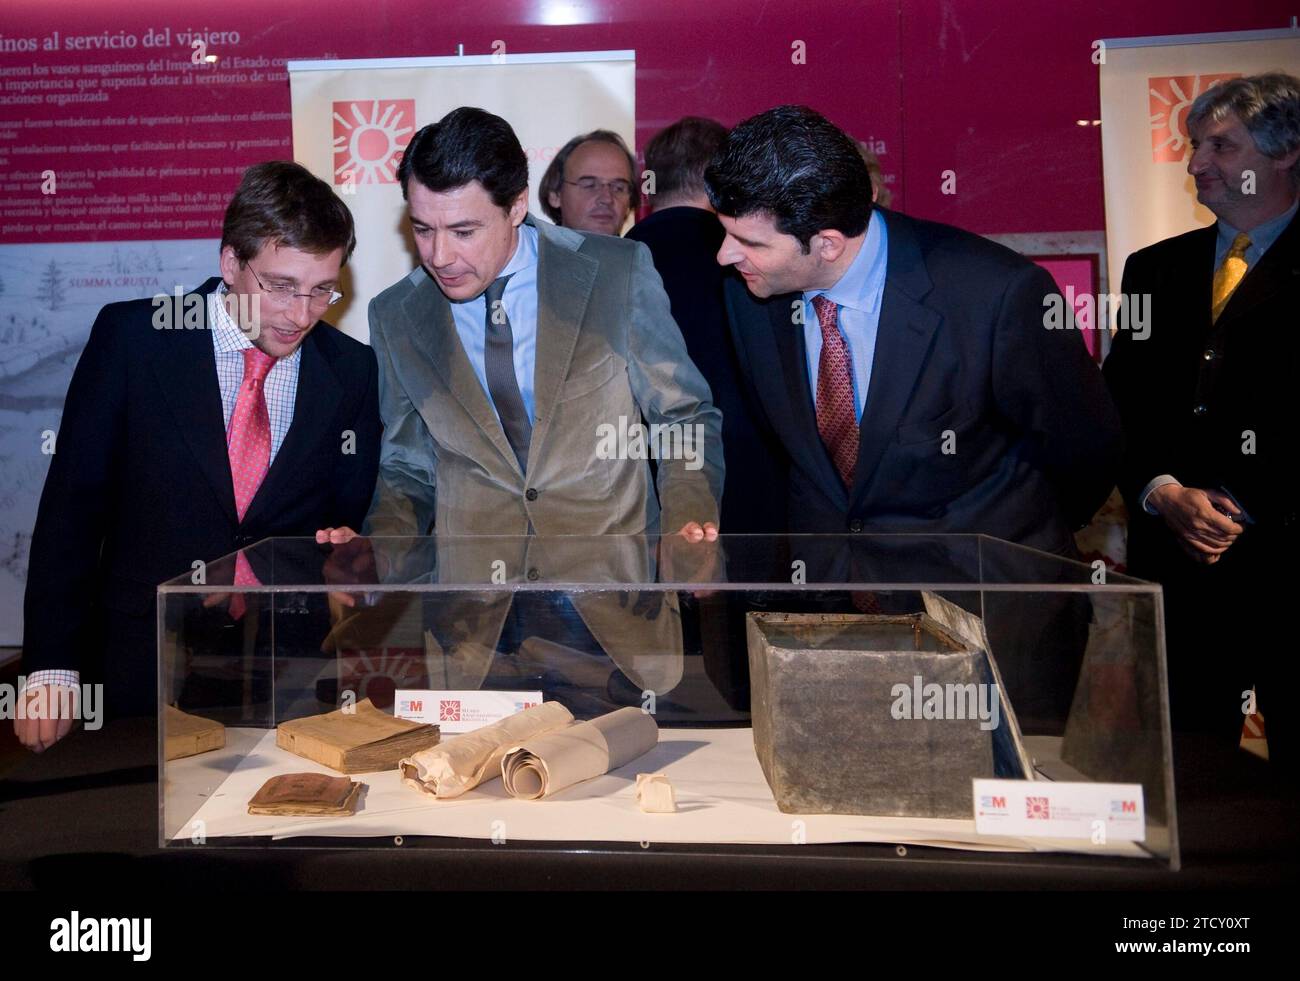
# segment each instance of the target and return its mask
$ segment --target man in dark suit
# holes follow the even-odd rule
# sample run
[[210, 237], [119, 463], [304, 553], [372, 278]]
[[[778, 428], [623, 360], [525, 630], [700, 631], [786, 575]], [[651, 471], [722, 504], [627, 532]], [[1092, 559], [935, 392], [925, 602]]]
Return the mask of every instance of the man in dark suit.
[[1193, 152], [1188, 166], [1200, 202], [1217, 216], [1216, 224], [1156, 243], [1128, 257], [1121, 287], [1125, 303], [1143, 302], [1150, 311], [1149, 330], [1139, 333], [1121, 329], [1103, 368], [1125, 424], [1128, 445], [1119, 483], [1129, 508], [1129, 569], [1164, 586], [1171, 703], [1175, 728], [1213, 733], [1223, 747], [1236, 747], [1253, 685], [1265, 720], [1271, 762], [1295, 774], [1295, 714], [1287, 705], [1296, 663], [1276, 627], [1288, 562], [1296, 551], [1297, 510], [1287, 471], [1298, 420], [1292, 391], [1299, 347], [1295, 330], [1300, 287], [1300, 79], [1277, 73], [1227, 81], [1208, 90], [1190, 108], [1187, 119]]
[[1043, 314], [1056, 290], [1048, 273], [1013, 252], [967, 232], [873, 207], [870, 175], [852, 139], [809, 108], [785, 105], [739, 123], [705, 174], [706, 188], [727, 234], [717, 256], [744, 278], [727, 282], [726, 302], [741, 367], [790, 463], [789, 529], [794, 532], [979, 532], [1065, 555], [1075, 555], [1072, 532], [1089, 520], [1114, 485], [1120, 450], [1120, 422], [1098, 371], [1076, 331], [1046, 329]]
[[[74, 373], [34, 530], [25, 602], [24, 699], [57, 703], [56, 690], [88, 681], [104, 683], [104, 707], [110, 715], [152, 714], [156, 709], [156, 585], [268, 536], [305, 536], [326, 525], [358, 522], [364, 517], [375, 483], [380, 443], [376, 362], [371, 350], [317, 319], [337, 298], [341, 267], [356, 245], [351, 214], [326, 184], [295, 163], [271, 162], [248, 169], [225, 215], [220, 258], [221, 278], [210, 279], [192, 294], [110, 304], [100, 312]], [[39, 752], [66, 734], [72, 722], [45, 714], [15, 722], [20, 741]], [[212, 613], [233, 622], [250, 608], [237, 592]], [[258, 571], [245, 560], [232, 564], [231, 586], [255, 584]]]
[[716, 406], [722, 411], [722, 435], [726, 472], [721, 508], [721, 526], [729, 533], [781, 533], [786, 523], [785, 476], [778, 449], [768, 432], [755, 422], [756, 409], [748, 402], [723, 303], [723, 285], [728, 273], [715, 260], [725, 235], [704, 190], [703, 171], [726, 139], [727, 131], [719, 122], [701, 117], [685, 117], [656, 134], [645, 147], [646, 168], [654, 175], [653, 213], [629, 229], [625, 237], [646, 244], [671, 302], [672, 316], [680, 327], [689, 355], [708, 383]]

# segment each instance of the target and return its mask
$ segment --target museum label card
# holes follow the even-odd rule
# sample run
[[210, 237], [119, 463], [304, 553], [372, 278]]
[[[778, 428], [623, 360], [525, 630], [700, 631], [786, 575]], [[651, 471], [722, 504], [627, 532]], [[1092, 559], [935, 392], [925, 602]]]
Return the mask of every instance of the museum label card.
[[543, 699], [541, 691], [431, 690], [398, 689], [395, 693], [394, 713], [397, 717], [414, 721], [437, 724], [444, 735], [468, 732], [497, 722], [504, 718], [541, 703]]
[[1102, 843], [1113, 840], [1142, 841], [1146, 838], [1143, 787], [1139, 784], [974, 779], [973, 800], [976, 831], [981, 834], [1028, 837], [1077, 838]]

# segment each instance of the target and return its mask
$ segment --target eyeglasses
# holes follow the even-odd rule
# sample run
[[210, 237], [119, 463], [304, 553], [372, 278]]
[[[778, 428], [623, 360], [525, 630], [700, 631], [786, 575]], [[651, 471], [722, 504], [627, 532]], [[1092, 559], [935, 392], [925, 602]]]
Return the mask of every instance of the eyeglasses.
[[336, 304], [343, 298], [344, 294], [336, 289], [316, 288], [307, 293], [297, 293], [291, 284], [279, 284], [269, 287], [265, 286], [251, 264], [246, 264], [262, 291], [270, 297], [272, 303], [277, 306], [289, 306], [297, 297], [307, 298], [309, 306], [321, 309]]
[[583, 177], [576, 181], [565, 180], [562, 182], [579, 187], [584, 193], [593, 194], [607, 186], [615, 197], [629, 197], [632, 189], [632, 183], [624, 179], [615, 179], [608, 181], [603, 181], [595, 177]]

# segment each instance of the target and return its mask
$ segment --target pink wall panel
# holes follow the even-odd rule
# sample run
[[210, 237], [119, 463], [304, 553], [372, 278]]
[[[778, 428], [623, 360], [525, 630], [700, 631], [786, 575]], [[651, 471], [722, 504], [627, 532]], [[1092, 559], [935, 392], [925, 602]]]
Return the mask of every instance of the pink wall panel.
[[[1190, 3], [1185, 0], [1143, 0], [1139, 2], [1056, 3], [1027, 0], [951, 0], [947, 2], [913, 3], [901, 0], [902, 18], [904, 193], [908, 212], [989, 233], [1100, 229], [1104, 226], [1099, 127], [1079, 127], [1076, 120], [1099, 118], [1098, 69], [1091, 60], [1094, 39], [1281, 28], [1300, 7], [1283, 2]], [[942, 194], [940, 174], [948, 168], [957, 172], [957, 194]]]
[[[685, 113], [712, 115], [728, 124], [781, 102], [804, 102], [818, 109], [859, 138], [877, 140], [885, 172], [893, 177], [896, 208], [989, 233], [1102, 228], [1099, 133], [1074, 121], [1098, 117], [1096, 68], [1088, 58], [1093, 38], [1284, 27], [1291, 12], [1282, 0], [1208, 4], [1171, 0], [1104, 0], [1083, 4], [1004, 0], [578, 0], [384, 0], [268, 4], [263, 0], [229, 0], [217, 5], [186, 0], [98, 3], [85, 0], [7, 0], [0, 22], [0, 39], [44, 35], [56, 27], [86, 35], [97, 31], [141, 33], [151, 26], [240, 31], [239, 57], [354, 58], [453, 54], [460, 42], [470, 54], [490, 54], [494, 40], [505, 40], [508, 52], [631, 48], [638, 53], [638, 151], [658, 128]], [[289, 111], [288, 82], [277, 80], [243, 85], [239, 101], [267, 112]], [[189, 91], [151, 94], [160, 108], [219, 111], [230, 94]], [[949, 168], [957, 173], [957, 194], [940, 193], [941, 173]], [[806, 44], [806, 64], [793, 63], [792, 43]], [[125, 59], [120, 51], [57, 57]], [[31, 59], [0, 51], [0, 67]], [[270, 134], [288, 136], [288, 125], [277, 122], [262, 127]], [[22, 111], [0, 106], [0, 121]], [[243, 164], [274, 154], [250, 152]]]

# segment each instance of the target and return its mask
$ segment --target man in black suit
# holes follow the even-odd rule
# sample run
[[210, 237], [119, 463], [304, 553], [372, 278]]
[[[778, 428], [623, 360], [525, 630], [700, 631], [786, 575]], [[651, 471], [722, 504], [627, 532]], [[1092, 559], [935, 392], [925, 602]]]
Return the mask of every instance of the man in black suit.
[[1008, 249], [961, 230], [873, 207], [870, 176], [853, 140], [813, 110], [785, 105], [740, 123], [705, 173], [706, 188], [726, 233], [717, 258], [744, 278], [727, 282], [726, 301], [740, 364], [790, 463], [789, 530], [812, 533], [875, 532], [979, 532], [1065, 555], [1076, 555], [1071, 533], [1089, 520], [1113, 487], [1120, 454], [1120, 422], [1098, 371], [1076, 331], [1046, 329], [1044, 315], [1056, 290], [1048, 273]]
[[[355, 523], [363, 519], [375, 485], [380, 441], [376, 362], [371, 350], [317, 319], [339, 297], [340, 269], [356, 245], [351, 215], [329, 186], [295, 163], [271, 162], [249, 168], [225, 214], [220, 259], [221, 274], [184, 298], [166, 296], [107, 305], [99, 314], [72, 378], [33, 536], [24, 612], [23, 695], [31, 706], [58, 704], [57, 688], [103, 681], [105, 710], [111, 715], [153, 714], [156, 704], [155, 588], [159, 583], [268, 536], [307, 536], [322, 526]], [[46, 716], [15, 721], [23, 744], [40, 752], [68, 732], [71, 720]], [[236, 590], [231, 601], [207, 612], [233, 623], [250, 608]], [[258, 582], [255, 566], [240, 561], [227, 582], [236, 586]]]
[[[917, 574], [970, 582], [962, 563], [968, 543], [914, 542], [900, 562], [880, 562], [878, 539], [853, 540], [855, 533], [982, 533], [1066, 556], [1078, 556], [1071, 533], [1088, 521], [1113, 488], [1121, 450], [1119, 419], [1097, 368], [1075, 330], [1048, 329], [1046, 314], [1060, 298], [1048, 273], [1010, 250], [959, 229], [915, 219], [873, 206], [870, 173], [852, 138], [807, 107], [785, 105], [740, 122], [705, 173], [706, 188], [726, 233], [717, 258], [743, 278], [726, 283], [727, 310], [742, 371], [789, 462], [789, 531], [848, 537], [790, 543], [806, 564], [808, 581], [874, 581], [904, 570], [914, 554]], [[1007, 689], [1027, 731], [1059, 734], [1070, 706], [1086, 636], [1088, 604], [1065, 597], [1047, 603], [1042, 595], [1021, 597], [986, 621]], [[856, 595], [858, 609], [913, 608], [914, 595]], [[927, 548], [948, 556], [948, 572], [935, 558]]]
[[723, 299], [723, 284], [728, 274], [715, 260], [725, 235], [704, 190], [703, 171], [726, 139], [727, 131], [719, 122], [701, 117], [685, 117], [654, 136], [646, 146], [645, 161], [655, 180], [652, 214], [632, 227], [624, 237], [646, 243], [671, 303], [672, 316], [682, 331], [690, 357], [710, 385], [714, 404], [723, 412], [722, 437], [726, 471], [720, 526], [728, 533], [780, 533], [786, 524], [785, 476], [778, 449], [770, 435], [755, 422], [756, 409], [750, 404], [742, 382], [735, 347], [730, 336]]
[[1282, 586], [1292, 579], [1283, 564], [1296, 554], [1297, 509], [1288, 472], [1298, 421], [1292, 386], [1300, 347], [1295, 329], [1300, 286], [1300, 78], [1276, 73], [1221, 82], [1193, 103], [1186, 118], [1193, 151], [1189, 164], [1199, 202], [1216, 214], [1216, 224], [1159, 242], [1128, 257], [1121, 285], [1125, 303], [1144, 302], [1150, 312], [1149, 329], [1139, 334], [1121, 329], [1103, 368], [1123, 419], [1128, 443], [1120, 483], [1129, 511], [1129, 569], [1164, 586], [1171, 702], [1175, 728], [1213, 733], [1222, 747], [1236, 747], [1253, 685], [1264, 717], [1271, 761], [1294, 775], [1296, 763], [1295, 716], [1287, 701], [1296, 678], [1295, 661], [1276, 619], [1286, 609]]

